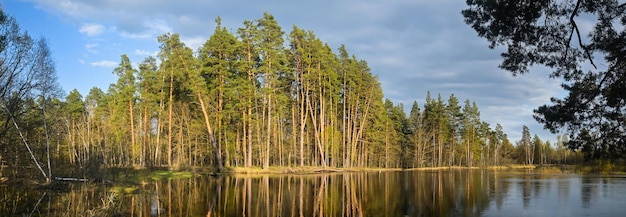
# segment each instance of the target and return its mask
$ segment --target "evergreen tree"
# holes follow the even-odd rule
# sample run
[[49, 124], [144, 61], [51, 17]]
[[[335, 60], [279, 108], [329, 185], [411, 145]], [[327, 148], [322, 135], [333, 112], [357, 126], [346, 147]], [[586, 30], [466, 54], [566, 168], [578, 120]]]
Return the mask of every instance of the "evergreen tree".
[[[239, 86], [245, 92], [242, 105], [245, 107], [245, 112], [242, 113], [243, 127], [242, 132], [244, 141], [242, 141], [244, 149], [244, 165], [248, 167], [252, 166], [253, 162], [253, 143], [257, 144], [261, 143], [260, 139], [253, 140], [256, 138], [260, 138], [260, 118], [257, 116], [259, 109], [257, 105], [259, 97], [257, 87], [261, 86], [257, 78], [259, 74], [258, 66], [260, 61], [259, 53], [256, 44], [260, 35], [256, 33], [258, 28], [252, 21], [246, 20], [244, 23], [244, 27], [237, 30], [241, 43], [240, 55], [242, 58], [242, 63], [239, 69], [246, 74], [246, 81]], [[254, 136], [252, 132], [257, 132], [258, 136]]]
[[156, 59], [150, 56], [144, 59], [139, 65], [139, 69], [137, 77], [137, 93], [139, 94], [138, 105], [141, 119], [139, 132], [141, 132], [141, 155], [139, 164], [143, 166], [151, 159], [151, 163], [153, 164], [157, 162], [161, 143], [160, 138], [163, 109], [164, 102], [163, 91], [165, 83], [164, 82], [164, 76], [160, 73]]
[[[447, 120], [449, 120], [449, 137], [447, 142], [449, 145], [449, 152], [448, 150], [449, 157], [449, 161], [448, 165], [454, 165], [457, 157], [457, 150], [462, 150], [461, 146], [462, 127], [463, 115], [461, 111], [461, 106], [459, 105], [459, 101], [454, 94], [451, 94], [449, 98], [447, 103], [446, 110]], [[455, 163], [461, 163], [460, 162]]]
[[543, 159], [544, 153], [544, 142], [535, 134], [532, 140], [532, 141], [531, 145], [533, 162], [537, 164], [543, 164], [544, 158]]
[[522, 137], [520, 143], [520, 145], [524, 152], [523, 158], [524, 160], [523, 162], [526, 164], [533, 164], [533, 159], [531, 139], [530, 132], [527, 126], [524, 125], [522, 131]]
[[502, 149], [506, 135], [503, 130], [503, 127], [498, 123], [495, 128], [494, 135], [495, 135], [494, 139], [496, 140], [495, 144], [494, 155], [494, 165], [499, 165], [499, 159], [503, 154], [500, 150]]
[[[120, 129], [127, 129], [129, 132], [119, 132], [129, 136], [130, 136], [131, 140], [129, 145], [131, 148], [130, 154], [131, 161], [134, 165], [139, 162], [139, 147], [135, 139], [135, 120], [134, 115], [135, 111], [136, 79], [137, 70], [132, 67], [132, 63], [126, 55], [121, 55], [121, 61], [118, 67], [112, 72], [118, 76], [118, 83], [112, 86], [115, 90], [116, 95], [112, 96], [117, 100], [117, 105], [120, 107], [116, 107], [118, 112], [117, 114], [123, 116], [123, 122], [129, 124], [126, 126]], [[124, 118], [128, 116], [128, 119]]]
[[412, 167], [423, 167], [425, 159], [424, 158], [425, 154], [424, 153], [426, 149], [425, 138], [424, 139], [425, 133], [425, 129], [422, 120], [422, 114], [420, 110], [419, 104], [415, 101], [414, 101], [409, 115], [408, 122], [410, 133], [411, 138], [410, 139], [413, 148], [412, 152], [412, 156], [414, 160], [412, 163]]
[[475, 156], [478, 150], [479, 142], [478, 130], [480, 123], [480, 114], [477, 107], [475, 103], [470, 103], [470, 101], [466, 100], [463, 107], [463, 140], [465, 148], [465, 152], [466, 166], [471, 167], [474, 162]]
[[112, 148], [109, 144], [108, 123], [106, 119], [110, 118], [108, 97], [99, 87], [92, 87], [90, 90], [84, 101], [87, 118], [86, 118], [89, 131], [89, 143], [94, 145], [92, 145], [94, 156], [97, 156], [105, 167], [109, 166], [110, 158], [110, 152]]
[[216, 20], [216, 28], [213, 34], [198, 51], [198, 56], [201, 66], [201, 75], [207, 83], [208, 92], [208, 102], [214, 102], [209, 104], [216, 109], [215, 114], [215, 121], [217, 129], [216, 136], [217, 144], [218, 149], [225, 151], [225, 157], [224, 161], [227, 167], [230, 165], [230, 158], [231, 154], [236, 152], [235, 148], [231, 145], [224, 148], [225, 144], [235, 144], [231, 142], [239, 138], [228, 138], [229, 135], [232, 136], [228, 124], [235, 123], [236, 119], [244, 110], [234, 111], [237, 107], [233, 105], [240, 104], [237, 88], [237, 85], [242, 84], [246, 77], [238, 73], [240, 64], [239, 53], [240, 46], [239, 42], [234, 35], [221, 26], [221, 20], [218, 16]]
[[385, 133], [385, 147], [384, 151], [385, 155], [385, 167], [390, 167], [390, 161], [396, 159], [397, 162], [402, 162], [402, 167], [405, 167], [404, 164], [406, 158], [405, 153], [409, 150], [408, 145], [408, 141], [407, 136], [409, 128], [403, 104], [393, 105], [393, 101], [386, 99], [384, 104], [389, 123], [388, 129], [393, 131]]
[[78, 125], [81, 125], [82, 121], [81, 120], [86, 111], [85, 103], [83, 102], [82, 95], [74, 88], [65, 98], [64, 110], [67, 111], [67, 118], [66, 125], [68, 136], [69, 146], [67, 152], [69, 152], [70, 164], [76, 162], [81, 165], [84, 165], [86, 157], [82, 151], [84, 149], [79, 146], [80, 144], [77, 131], [80, 130]]
[[[162, 65], [160, 69], [171, 70], [170, 78], [169, 123], [168, 130], [169, 134], [168, 159], [168, 165], [172, 166], [172, 117], [173, 90], [175, 83], [174, 77], [179, 75], [179, 90], [196, 99], [200, 106], [204, 124], [209, 145], [212, 149], [215, 163], [218, 171], [223, 171], [223, 163], [221, 153], [214, 134], [213, 125], [207, 106], [204, 99], [208, 93], [207, 81], [201, 76], [201, 72], [198, 61], [193, 55], [193, 51], [180, 41], [178, 34], [166, 34], [159, 37], [159, 41], [162, 43], [161, 48]], [[174, 74], [175, 70], [179, 74]]]
[[[256, 34], [258, 34], [256, 44], [258, 48], [259, 55], [261, 58], [259, 69], [263, 86], [261, 90], [263, 97], [262, 103], [263, 109], [263, 119], [265, 123], [263, 142], [265, 145], [263, 153], [263, 168], [269, 167], [271, 156], [271, 145], [273, 140], [272, 133], [276, 131], [275, 127], [277, 119], [281, 114], [277, 112], [281, 111], [277, 103], [280, 99], [279, 82], [286, 72], [286, 57], [283, 45], [284, 41], [283, 36], [284, 33], [273, 16], [265, 12], [263, 18], [256, 20], [258, 28]], [[323, 165], [326, 165], [326, 161], [323, 159]]]

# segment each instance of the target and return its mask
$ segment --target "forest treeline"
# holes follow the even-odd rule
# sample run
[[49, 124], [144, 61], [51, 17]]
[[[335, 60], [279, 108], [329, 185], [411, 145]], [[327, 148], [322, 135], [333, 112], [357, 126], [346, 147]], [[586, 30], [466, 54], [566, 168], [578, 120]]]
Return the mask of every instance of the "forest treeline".
[[84, 96], [75, 89], [64, 97], [36, 90], [24, 95], [6, 94], [2, 95], [0, 159], [4, 165], [15, 166], [34, 164], [21, 142], [28, 143], [36, 163], [50, 158], [54, 169], [66, 164], [82, 168], [137, 167], [213, 167], [221, 171], [224, 167], [314, 166], [329, 167], [371, 167], [400, 168], [451, 166], [480, 166], [519, 163], [535, 164], [564, 162], [572, 153], [564, 149], [561, 140], [554, 146], [536, 136], [532, 139], [527, 127], [523, 128], [523, 138], [514, 145], [507, 137], [500, 125], [492, 126], [481, 120], [478, 106], [469, 100], [461, 102], [454, 94], [446, 98], [428, 95], [422, 107], [415, 101], [407, 115], [403, 106], [384, 98], [380, 84], [365, 60], [359, 59], [342, 45], [335, 51], [311, 32], [294, 26], [289, 33], [285, 33], [272, 15], [265, 13], [262, 18], [244, 21], [235, 33], [228, 31], [217, 17], [215, 31], [196, 52], [185, 45], [176, 34], [163, 34], [157, 38], [161, 48], [157, 55], [134, 63], [124, 54], [113, 72], [119, 79], [105, 91], [95, 86]]

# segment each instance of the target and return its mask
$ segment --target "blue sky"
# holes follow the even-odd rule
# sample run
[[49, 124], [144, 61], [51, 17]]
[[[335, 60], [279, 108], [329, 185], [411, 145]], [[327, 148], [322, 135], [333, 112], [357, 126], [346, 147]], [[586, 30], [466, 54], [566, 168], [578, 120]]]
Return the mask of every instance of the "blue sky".
[[549, 79], [546, 69], [537, 68], [528, 74], [515, 77], [497, 67], [501, 61], [498, 49], [490, 50], [486, 41], [478, 37], [470, 27], [464, 24], [460, 11], [465, 8], [464, 1], [454, 0], [323, 0], [319, 1], [255, 0], [243, 1], [189, 0], [0, 0], [3, 10], [16, 18], [21, 27], [33, 36], [47, 38], [56, 62], [59, 81], [66, 93], [76, 88], [84, 97], [95, 85], [106, 91], [110, 83], [117, 82], [112, 70], [120, 63], [120, 55], [127, 54], [133, 62], [139, 62], [149, 55], [155, 55], [158, 50], [157, 36], [166, 32], [179, 33], [183, 41], [195, 50], [209, 38], [215, 27], [214, 19], [219, 15], [222, 19], [222, 25], [234, 32], [241, 27], [244, 20], [252, 20], [262, 17], [264, 11], [274, 15], [287, 34], [294, 24], [303, 29], [312, 30], [318, 38], [335, 48], [345, 44], [349, 52], [368, 62], [374, 74], [378, 75], [386, 97], [397, 103], [403, 103], [408, 110], [415, 99], [422, 107], [428, 90], [434, 95], [441, 94], [445, 100], [454, 93], [462, 103], [466, 99], [476, 102], [481, 112], [481, 118], [493, 127], [499, 122], [512, 141], [520, 138], [523, 125], [528, 125], [532, 134], [538, 134], [542, 139], [554, 142], [556, 137], [543, 129], [532, 117], [532, 109], [549, 102], [550, 96], [563, 96], [559, 81]]

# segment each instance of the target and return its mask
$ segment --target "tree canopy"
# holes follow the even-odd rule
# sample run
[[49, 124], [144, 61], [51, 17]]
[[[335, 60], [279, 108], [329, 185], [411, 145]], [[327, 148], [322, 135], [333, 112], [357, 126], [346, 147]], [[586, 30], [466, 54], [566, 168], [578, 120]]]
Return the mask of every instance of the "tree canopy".
[[[534, 110], [534, 118], [553, 134], [565, 129], [569, 134], [571, 140], [566, 144], [570, 149], [583, 151], [587, 159], [625, 158], [626, 148], [626, 3], [615, 0], [594, 1], [590, 0], [547, 1], [521, 0], [502, 1], [494, 0], [467, 0], [468, 8], [462, 11], [466, 23], [474, 29], [479, 36], [488, 40], [492, 49], [501, 46], [507, 48], [501, 55], [503, 60], [499, 67], [516, 75], [527, 73], [533, 65], [549, 67], [552, 71], [549, 77], [562, 80], [562, 88], [569, 93], [565, 98], [552, 97], [550, 105], [544, 105]], [[594, 22], [590, 29], [586, 24]]]

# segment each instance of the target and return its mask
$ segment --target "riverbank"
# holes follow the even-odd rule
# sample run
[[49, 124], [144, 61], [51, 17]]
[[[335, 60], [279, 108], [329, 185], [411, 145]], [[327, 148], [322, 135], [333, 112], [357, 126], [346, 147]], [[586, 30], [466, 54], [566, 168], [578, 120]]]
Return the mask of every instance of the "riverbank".
[[287, 167], [271, 166], [265, 169], [260, 167], [227, 167], [221, 174], [314, 174], [329, 173], [352, 172], [373, 172], [380, 171], [378, 172], [389, 171], [402, 171], [402, 168], [349, 168], [327, 167], [315, 167], [311, 166], [301, 167]]
[[220, 174], [227, 175], [250, 174], [316, 174], [331, 173], [354, 172], [375, 172], [398, 171], [426, 171], [449, 170], [478, 170], [482, 169], [491, 170], [531, 170], [535, 173], [546, 174], [562, 174], [566, 173], [583, 174], [620, 175], [626, 174], [626, 165], [604, 162], [575, 165], [554, 165], [550, 164], [542, 165], [533, 165], [515, 164], [496, 166], [476, 166], [472, 167], [458, 166], [432, 167], [408, 168], [361, 168], [355, 167], [351, 168], [325, 167], [285, 167], [271, 166], [265, 169], [258, 167], [228, 167]]
[[355, 167], [351, 168], [331, 167], [313, 167], [309, 166], [305, 167], [285, 167], [271, 166], [265, 169], [258, 167], [228, 167], [220, 174], [308, 174], [329, 173], [352, 172], [376, 172], [399, 171], [424, 171], [447, 170], [456, 170], [479, 169], [501, 170], [516, 169], [535, 169], [536, 165], [507, 165], [505, 166], [470, 167], [457, 166], [435, 167], [405, 168], [365, 168]]
[[498, 170], [519, 169], [534, 169], [538, 166], [534, 165], [530, 165], [512, 164], [513, 165], [492, 166], [476, 166], [470, 167], [462, 166], [458, 166], [436, 167], [431, 167], [411, 168], [407, 168], [403, 170], [414, 171], [419, 171], [440, 170], [456, 170], [475, 169], [479, 169]]
[[[171, 169], [166, 167], [152, 168], [110, 168], [102, 170], [98, 174], [79, 173], [75, 172], [57, 173], [56, 177], [65, 177], [86, 179], [89, 182], [107, 182], [136, 184], [148, 182], [154, 180], [188, 178], [196, 176], [210, 176], [233, 175], [252, 174], [259, 175], [270, 174], [274, 175], [289, 174], [298, 175], [361, 172], [415, 171], [459, 170], [477, 170], [481, 169], [492, 170], [532, 170], [532, 173], [543, 174], [589, 174], [612, 175], [626, 175], [626, 165], [622, 163], [598, 162], [578, 165], [528, 165], [516, 164], [497, 166], [466, 167], [462, 166], [431, 167], [411, 168], [362, 168], [356, 167], [350, 168], [305, 166], [307, 167], [291, 167], [271, 166], [267, 168], [255, 167], [227, 167], [220, 173], [209, 167], [195, 167], [175, 169]], [[27, 180], [36, 181], [33, 183], [43, 183], [43, 180], [33, 179], [38, 174], [33, 174], [25, 176], [11, 177], [4, 177], [0, 173], [0, 184], [7, 184], [22, 183]]]

